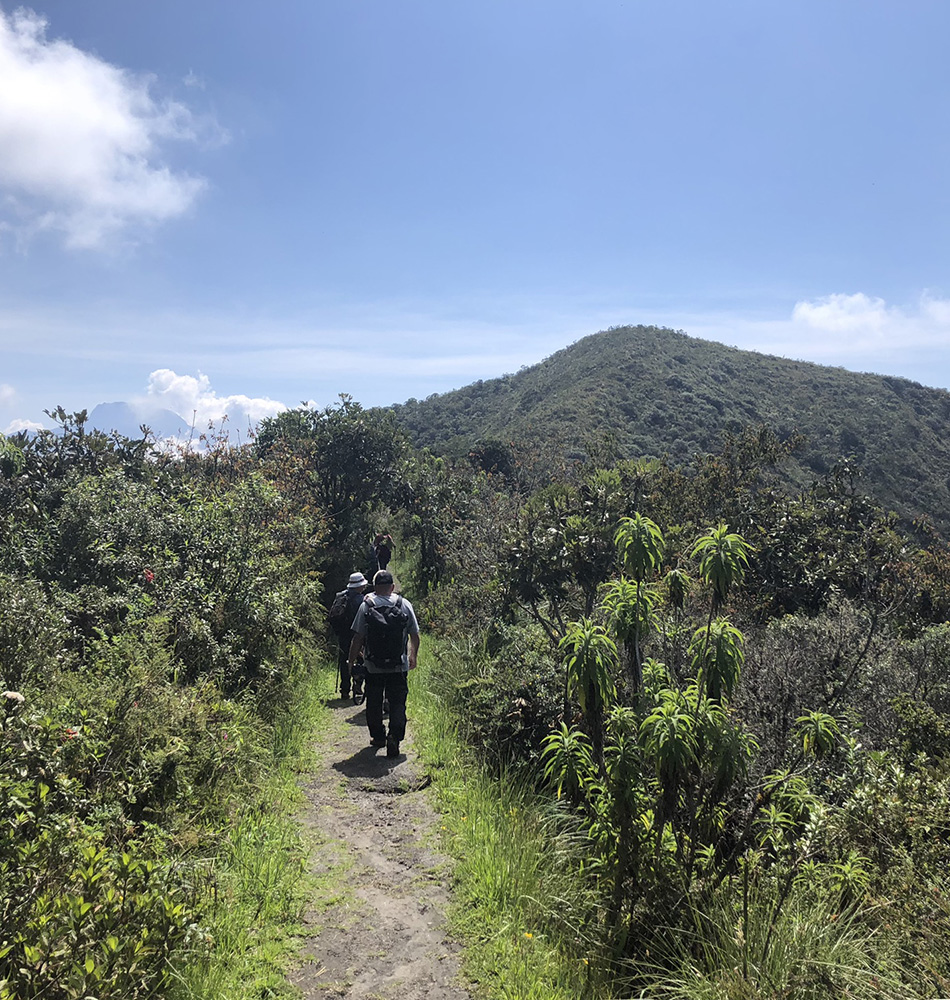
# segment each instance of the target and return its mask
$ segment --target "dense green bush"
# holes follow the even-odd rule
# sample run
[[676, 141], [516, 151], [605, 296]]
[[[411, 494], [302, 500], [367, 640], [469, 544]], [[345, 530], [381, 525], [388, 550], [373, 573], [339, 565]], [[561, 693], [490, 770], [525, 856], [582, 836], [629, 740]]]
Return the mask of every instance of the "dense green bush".
[[529, 768], [538, 760], [543, 740], [559, 716], [563, 700], [565, 679], [563, 671], [551, 657], [549, 642], [540, 629], [536, 626], [510, 630], [508, 640], [490, 656], [486, 649], [461, 640], [443, 642], [439, 662], [430, 668], [434, 683], [459, 722], [461, 735], [494, 770]]
[[263, 778], [276, 759], [274, 737], [310, 668], [299, 652], [322, 617], [317, 603], [320, 575], [299, 569], [300, 555], [320, 542], [323, 521], [318, 511], [305, 518], [276, 485], [280, 470], [264, 462], [250, 468], [245, 450], [149, 457], [146, 445], [84, 432], [83, 419], [72, 422], [64, 415], [61, 435], [39, 435], [3, 465], [0, 481], [0, 684], [0, 819], [0, 997], [120, 998], [165, 995], [182, 965], [208, 959], [213, 943], [208, 936], [219, 888], [212, 859], [230, 852], [232, 827], [257, 808]]

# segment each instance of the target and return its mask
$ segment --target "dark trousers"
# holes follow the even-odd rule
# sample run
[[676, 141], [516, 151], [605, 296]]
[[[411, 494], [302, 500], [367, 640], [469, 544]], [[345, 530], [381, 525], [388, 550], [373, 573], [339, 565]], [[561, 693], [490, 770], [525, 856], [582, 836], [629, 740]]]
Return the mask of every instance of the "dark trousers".
[[366, 702], [366, 718], [371, 739], [381, 740], [386, 738], [387, 734], [383, 719], [383, 698], [389, 701], [389, 728], [388, 737], [391, 741], [398, 742], [404, 740], [406, 727], [406, 703], [408, 691], [408, 674], [402, 670], [378, 674], [367, 673], [365, 682]]
[[359, 693], [365, 673], [362, 656], [358, 657], [355, 665], [351, 673], [348, 663], [350, 644], [351, 639], [347, 639], [345, 645], [343, 640], [339, 640], [338, 663], [341, 696], [344, 698], [349, 697], [351, 686], [354, 693]]
[[344, 643], [344, 639], [339, 639], [338, 662], [340, 686], [340, 693], [343, 698], [349, 697], [351, 686], [351, 673], [348, 664], [348, 659], [350, 644], [350, 637], [348, 636]]

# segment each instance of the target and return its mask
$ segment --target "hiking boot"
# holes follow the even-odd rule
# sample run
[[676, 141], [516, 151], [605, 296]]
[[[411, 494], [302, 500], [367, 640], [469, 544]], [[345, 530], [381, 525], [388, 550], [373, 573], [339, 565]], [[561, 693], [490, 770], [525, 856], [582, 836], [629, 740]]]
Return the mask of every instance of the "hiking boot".
[[386, 741], [387, 751], [386, 758], [395, 758], [400, 756], [399, 741], [391, 739]]
[[348, 689], [340, 692], [341, 699], [346, 700], [350, 697], [350, 693]]
[[357, 706], [361, 705], [364, 701], [365, 697], [362, 692], [354, 692], [353, 697], [353, 704]]
[[387, 738], [385, 737], [381, 737], [377, 738], [371, 738], [370, 745], [373, 747], [382, 747], [388, 745]]

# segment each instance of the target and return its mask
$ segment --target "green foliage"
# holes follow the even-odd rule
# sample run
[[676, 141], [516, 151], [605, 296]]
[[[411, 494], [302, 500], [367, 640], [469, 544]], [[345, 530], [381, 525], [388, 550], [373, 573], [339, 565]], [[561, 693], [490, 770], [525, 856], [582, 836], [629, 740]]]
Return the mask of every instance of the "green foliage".
[[819, 760], [831, 753], [835, 747], [840, 733], [840, 727], [834, 717], [822, 712], [813, 711], [801, 716], [796, 720], [797, 726], [797, 735], [801, 742], [804, 754], [813, 756]]
[[62, 649], [67, 635], [62, 618], [50, 604], [41, 586], [33, 580], [19, 580], [0, 572], [0, 685], [17, 690], [27, 676], [47, 674], [63, 659]]
[[620, 642], [629, 643], [649, 631], [653, 623], [654, 608], [657, 601], [657, 593], [653, 590], [639, 585], [622, 577], [604, 584], [601, 590], [602, 598], [599, 606], [606, 618], [609, 630]]
[[[16, 467], [4, 466], [0, 486], [0, 688], [7, 688], [0, 706], [0, 991], [3, 997], [127, 997], [167, 995], [184, 968], [215, 965], [212, 936], [220, 923], [215, 909], [231, 826], [259, 809], [260, 784], [279, 759], [275, 738], [309, 673], [294, 654], [306, 638], [320, 577], [301, 575], [296, 560], [322, 530], [322, 516], [304, 517], [279, 487], [283, 473], [275, 463], [251, 462], [249, 451], [219, 448], [205, 454], [149, 455], [147, 436], [136, 442], [85, 431], [85, 416], [54, 411], [61, 430], [17, 443]], [[270, 852], [269, 864], [286, 872], [293, 856]]]
[[420, 660], [420, 679], [410, 690], [413, 724], [420, 736], [417, 743], [434, 778], [433, 789], [439, 806], [445, 854], [452, 858], [453, 891], [452, 928], [464, 942], [463, 971], [486, 989], [488, 995], [506, 995], [545, 1000], [572, 1000], [579, 997], [605, 997], [613, 995], [603, 964], [604, 946], [597, 923], [590, 916], [597, 906], [597, 895], [587, 871], [587, 845], [571, 818], [536, 794], [533, 775], [486, 767], [486, 754], [460, 738], [459, 722], [464, 723], [470, 711], [446, 713], [444, 700], [433, 692], [440, 673], [451, 678], [466, 673], [466, 663], [456, 663], [460, 650], [436, 641], [425, 643]]
[[286, 493], [302, 505], [320, 512], [326, 521], [327, 549], [316, 561], [315, 567], [334, 579], [345, 578], [355, 567], [364, 564], [366, 548], [376, 528], [373, 519], [378, 507], [398, 499], [405, 453], [404, 440], [390, 412], [365, 410], [344, 393], [339, 404], [318, 410], [303, 407], [263, 420], [256, 440], [256, 452], [280, 468]]
[[616, 646], [601, 626], [586, 619], [569, 626], [567, 633], [560, 643], [560, 647], [564, 653], [567, 672], [569, 693], [576, 696], [585, 715], [598, 711], [614, 697], [615, 691], [611, 675], [617, 661]]
[[[108, 706], [99, 704], [99, 717], [73, 708], [66, 726], [60, 718], [36, 715], [26, 704], [7, 714], [0, 735], [0, 884], [4, 885], [0, 908], [0, 996], [23, 997], [148, 996], [169, 983], [171, 958], [181, 950], [204, 947], [204, 934], [199, 923], [200, 877], [190, 865], [186, 871], [170, 862], [167, 842], [158, 829], [131, 821], [132, 803], [152, 789], [163, 768], [153, 769], [137, 752], [124, 726], [122, 736], [111, 730]], [[114, 782], [104, 775], [113, 754], [125, 780]]]
[[851, 908], [841, 912], [832, 898], [815, 900], [815, 893], [803, 885], [786, 894], [782, 883], [762, 866], [752, 864], [743, 890], [717, 897], [710, 907], [696, 913], [694, 925], [686, 929], [661, 925], [653, 929], [647, 946], [651, 957], [630, 975], [632, 995], [670, 1000], [761, 1000], [772, 997], [833, 998], [846, 996], [868, 1000], [880, 997], [920, 1000], [933, 994], [916, 974], [909, 983], [901, 974], [901, 968], [913, 964], [881, 925], [873, 907]]
[[571, 800], [577, 799], [581, 791], [594, 774], [594, 766], [591, 754], [589, 738], [581, 731], [569, 728], [562, 722], [557, 729], [543, 740], [544, 777], [556, 784], [558, 799], [565, 790]]
[[727, 619], [719, 618], [710, 623], [708, 627], [696, 631], [688, 649], [693, 669], [708, 698], [719, 702], [731, 697], [738, 683], [744, 658], [743, 636]]
[[700, 537], [694, 545], [691, 554], [693, 558], [700, 557], [699, 574], [703, 581], [712, 589], [714, 608], [722, 605], [726, 600], [730, 590], [742, 581], [748, 566], [751, 547], [738, 534], [730, 532], [726, 524], [721, 523], [716, 527]]
[[[852, 457], [866, 472], [868, 489], [886, 509], [898, 510], [908, 523], [926, 513], [946, 533], [950, 508], [950, 402], [945, 392], [898, 378], [853, 372], [744, 351], [659, 328], [623, 326], [594, 334], [519, 372], [393, 408], [415, 445], [442, 454], [467, 455], [477, 441], [489, 439], [557, 441], [560, 455], [581, 455], [590, 438], [612, 434], [621, 456], [664, 458], [681, 467], [698, 455], [717, 453], [728, 434], [734, 437], [732, 447], [702, 474], [704, 489], [694, 491], [686, 480], [675, 510], [654, 510], [638, 500], [632, 505], [666, 524], [681, 523], [687, 510], [699, 525], [720, 517], [738, 526], [737, 507], [750, 484], [742, 471], [756, 451], [768, 464], [783, 461], [782, 483], [793, 489], [826, 474], [839, 458]], [[757, 434], [740, 443], [737, 439], [745, 428], [773, 427], [773, 436]], [[731, 511], [715, 511], [710, 504], [730, 504]]]
[[509, 629], [502, 638], [502, 645], [491, 655], [469, 638], [443, 642], [439, 659], [430, 665], [428, 673], [463, 741], [475, 749], [488, 768], [495, 771], [531, 770], [539, 759], [544, 739], [557, 727], [562, 711], [564, 688], [563, 666], [551, 657], [549, 643], [539, 627], [523, 629]]
[[654, 522], [637, 512], [632, 518], [623, 518], [616, 532], [614, 541], [618, 551], [622, 568], [637, 584], [646, 581], [658, 571], [661, 564], [665, 544], [662, 533]]

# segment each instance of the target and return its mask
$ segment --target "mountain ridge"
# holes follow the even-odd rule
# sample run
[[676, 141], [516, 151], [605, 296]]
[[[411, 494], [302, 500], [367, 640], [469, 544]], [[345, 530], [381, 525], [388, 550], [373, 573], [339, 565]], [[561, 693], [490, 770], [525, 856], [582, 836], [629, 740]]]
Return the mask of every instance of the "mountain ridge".
[[666, 457], [677, 463], [719, 448], [724, 434], [765, 423], [783, 438], [799, 432], [806, 440], [789, 469], [792, 482], [803, 483], [823, 474], [841, 457], [854, 457], [865, 473], [864, 489], [908, 520], [926, 515], [950, 534], [950, 393], [893, 376], [862, 373], [733, 348], [667, 328], [625, 325], [592, 334], [517, 373], [473, 383], [460, 389], [392, 407], [414, 444], [440, 453], [462, 455], [485, 438], [524, 439], [546, 428], [561, 435], [572, 453], [582, 455], [586, 441], [606, 432], [614, 436], [623, 457]]

